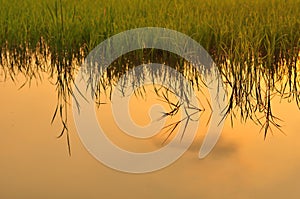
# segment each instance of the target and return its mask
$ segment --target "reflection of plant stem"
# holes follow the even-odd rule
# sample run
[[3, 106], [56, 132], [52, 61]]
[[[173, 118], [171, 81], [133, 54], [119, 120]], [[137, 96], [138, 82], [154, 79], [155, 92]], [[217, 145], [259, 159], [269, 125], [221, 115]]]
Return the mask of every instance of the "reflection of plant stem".
[[[299, 70], [300, 56], [271, 63], [268, 67], [262, 58], [252, 59], [241, 59], [239, 63], [227, 60], [220, 64], [219, 69], [229, 94], [229, 100], [225, 115], [231, 117], [231, 122], [235, 118], [239, 116], [242, 121], [251, 120], [260, 125], [264, 133], [265, 140], [269, 129], [272, 133], [272, 126], [281, 131], [281, 126], [278, 124], [281, 120], [274, 116], [271, 107], [271, 100], [274, 95], [279, 95], [283, 99], [294, 100], [299, 107], [300, 91], [299, 93], [300, 81]], [[55, 80], [54, 84], [57, 91], [57, 105], [52, 118], [52, 124], [55, 118], [59, 118], [62, 125], [62, 129], [58, 137], [66, 136], [69, 154], [71, 150], [67, 116], [70, 99], [73, 95], [74, 78], [79, 66], [82, 62], [83, 54], [78, 57], [78, 62], [70, 62], [71, 54], [63, 53], [59, 56], [65, 59], [58, 59], [56, 54], [51, 53], [41, 37], [39, 45], [35, 51], [31, 51], [25, 46], [20, 49], [25, 51], [22, 57], [19, 51], [6, 51], [1, 53], [1, 72], [4, 78], [10, 78], [15, 81], [18, 74], [22, 74], [26, 78], [25, 82], [21, 87], [27, 83], [30, 84], [32, 80], [38, 79], [42, 80], [42, 73], [48, 73], [51, 80]], [[163, 63], [172, 67], [183, 74], [193, 87], [201, 91], [201, 86], [203, 86], [203, 81], [200, 74], [196, 71], [191, 69], [191, 66], [185, 60], [171, 53], [162, 54], [159, 50], [153, 50], [145, 49], [142, 51], [137, 51], [131, 52], [119, 58], [109, 66], [106, 72], [108, 76], [99, 80], [99, 85], [93, 91], [95, 95], [97, 105], [101, 104], [100, 100], [101, 90], [106, 91], [103, 93], [109, 93], [117, 80], [128, 70], [143, 63]], [[162, 96], [164, 101], [169, 104], [170, 111], [165, 113], [164, 117], [172, 117], [179, 113], [179, 108], [189, 109], [184, 107], [183, 100], [176, 102], [171, 102], [166, 92]], [[181, 122], [185, 125], [190, 122], [192, 115], [189, 115], [181, 121], [178, 121], [167, 127], [170, 134], [171, 135]], [[138, 96], [142, 96], [146, 92], [143, 88], [135, 93]], [[195, 112], [203, 111], [194, 106]]]
[[[186, 116], [183, 118], [164, 127], [164, 129], [167, 129], [165, 133], [167, 133], [167, 136], [161, 144], [165, 144], [170, 137], [180, 124], [184, 122], [184, 127], [181, 136], [180, 140], [182, 140], [186, 131], [186, 129], [190, 121], [194, 121], [194, 119], [192, 119], [192, 117], [202, 111], [204, 111], [204, 109], [199, 108], [194, 105], [187, 103], [188, 105], [186, 106], [182, 99], [177, 101], [176, 103], [170, 101], [170, 99], [168, 96], [168, 92], [171, 92], [172, 94], [176, 94], [168, 89], [167, 91], [162, 93], [164, 99], [159, 101], [161, 101], [168, 104], [170, 109], [170, 111], [166, 112], [164, 112], [162, 116], [158, 119], [162, 119], [168, 117], [172, 117], [179, 113], [180, 108], [183, 108]], [[190, 114], [190, 110], [195, 111], [191, 113]]]

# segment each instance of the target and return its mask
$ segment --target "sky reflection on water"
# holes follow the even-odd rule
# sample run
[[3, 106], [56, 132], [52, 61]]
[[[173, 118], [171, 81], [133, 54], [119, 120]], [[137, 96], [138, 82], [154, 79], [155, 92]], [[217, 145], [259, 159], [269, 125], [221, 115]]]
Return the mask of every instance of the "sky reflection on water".
[[[0, 117], [1, 145], [0, 156], [1, 160], [0, 175], [0, 198], [98, 198], [102, 197], [111, 198], [217, 198], [298, 198], [300, 194], [299, 186], [300, 170], [300, 137], [299, 130], [300, 112], [295, 104], [281, 103], [275, 98], [272, 102], [274, 113], [282, 119], [286, 136], [274, 129], [274, 135], [270, 134], [264, 142], [263, 133], [259, 134], [260, 127], [254, 125], [251, 121], [241, 125], [237, 119], [233, 129], [227, 119], [221, 138], [215, 148], [205, 159], [199, 160], [197, 156], [203, 137], [206, 132], [204, 121], [198, 136], [188, 152], [173, 164], [164, 169], [153, 173], [136, 175], [119, 172], [106, 167], [94, 159], [85, 149], [78, 138], [71, 114], [69, 114], [72, 153], [72, 157], [68, 156], [65, 139], [55, 139], [61, 127], [58, 120], [51, 126], [50, 122], [56, 103], [55, 87], [45, 81], [38, 86], [25, 87], [20, 90], [11, 82], [0, 83], [1, 96], [0, 100], [1, 112]], [[103, 123], [108, 124], [108, 128], [115, 128], [110, 124], [110, 117], [108, 112]], [[157, 142], [151, 142], [149, 149], [157, 148]]]

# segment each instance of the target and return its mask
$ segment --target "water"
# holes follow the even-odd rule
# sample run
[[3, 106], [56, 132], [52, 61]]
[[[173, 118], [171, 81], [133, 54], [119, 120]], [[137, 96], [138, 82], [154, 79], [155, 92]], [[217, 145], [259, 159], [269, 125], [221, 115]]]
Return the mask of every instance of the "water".
[[[55, 87], [45, 80], [37, 86], [33, 84], [30, 88], [26, 86], [18, 91], [18, 86], [10, 81], [0, 83], [1, 96], [0, 101], [0, 129], [1, 133], [0, 146], [1, 165], [0, 170], [0, 198], [108, 198], [245, 198], [299, 198], [300, 157], [299, 130], [300, 112], [294, 103], [280, 103], [278, 98], [272, 99], [272, 107], [275, 114], [284, 120], [282, 129], [286, 134], [286, 136], [274, 129], [273, 135], [270, 133], [264, 142], [263, 133], [259, 134], [260, 127], [255, 125], [250, 121], [242, 125], [237, 118], [232, 129], [229, 118], [226, 121], [221, 138], [215, 148], [205, 159], [199, 160], [197, 156], [206, 129], [204, 121], [199, 131], [199, 135], [189, 150], [178, 160], [167, 168], [151, 173], [138, 175], [119, 172], [106, 167], [94, 159], [81, 144], [73, 122], [72, 114], [69, 114], [69, 130], [71, 137], [72, 156], [68, 157], [66, 138], [56, 139], [61, 129], [61, 124], [57, 120], [52, 126], [50, 122], [57, 102]], [[109, 113], [98, 114], [98, 119], [107, 118], [103, 122], [116, 134], [123, 133], [111, 125]], [[140, 147], [139, 143], [131, 145], [125, 140], [115, 137], [120, 146], [127, 147], [132, 149]], [[146, 150], [152, 150], [157, 147], [160, 140], [151, 141]], [[107, 111], [104, 105], [102, 111]]]

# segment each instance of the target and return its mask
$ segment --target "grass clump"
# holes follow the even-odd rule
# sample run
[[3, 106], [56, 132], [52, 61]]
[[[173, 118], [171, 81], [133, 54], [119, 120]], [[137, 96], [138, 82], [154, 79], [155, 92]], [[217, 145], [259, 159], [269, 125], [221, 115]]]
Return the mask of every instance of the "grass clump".
[[[67, 107], [67, 102], [72, 92], [72, 85], [76, 68], [75, 63], [80, 64], [86, 55], [101, 42], [115, 34], [131, 29], [141, 27], [161, 27], [175, 30], [186, 34], [201, 44], [209, 53], [217, 64], [227, 86], [230, 100], [228, 106], [227, 113], [232, 115], [239, 114], [244, 121], [250, 118], [263, 126], [266, 134], [271, 124], [277, 126], [276, 119], [273, 115], [270, 102], [273, 95], [279, 94], [284, 98], [294, 99], [298, 106], [300, 102], [299, 91], [299, 64], [300, 40], [300, 0], [269, 0], [265, 1], [253, 0], [192, 0], [188, 1], [180, 0], [170, 0], [166, 1], [154, 0], [113, 0], [109, 1], [101, 0], [91, 1], [46, 0], [42, 1], [32, 0], [0, 0], [0, 65], [6, 77], [14, 78], [18, 73], [22, 73], [30, 80], [38, 77], [39, 71], [47, 71], [55, 81], [58, 93], [58, 104], [56, 113], [60, 113], [64, 127], [62, 134], [67, 130], [66, 119], [63, 109]], [[116, 63], [117, 72], [116, 77], [125, 69], [122, 65]], [[143, 56], [144, 61], [154, 56], [150, 53], [148, 58]], [[256, 113], [262, 114], [263, 121]], [[142, 56], [135, 53], [137, 58]]]

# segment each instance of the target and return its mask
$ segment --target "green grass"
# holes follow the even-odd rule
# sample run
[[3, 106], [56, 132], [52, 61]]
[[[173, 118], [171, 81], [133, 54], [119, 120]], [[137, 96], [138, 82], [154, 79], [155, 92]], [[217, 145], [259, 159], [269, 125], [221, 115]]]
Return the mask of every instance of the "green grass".
[[[64, 127], [62, 135], [67, 128], [65, 115], [63, 110], [72, 92], [71, 87], [74, 76], [74, 62], [79, 61], [101, 42], [113, 35], [129, 29], [152, 26], [173, 29], [188, 35], [202, 45], [210, 54], [218, 65], [220, 70], [227, 85], [230, 99], [228, 107], [228, 113], [239, 114], [243, 120], [251, 119], [259, 122], [265, 129], [269, 129], [270, 124], [276, 125], [275, 118], [272, 113], [270, 100], [274, 94], [278, 94], [285, 98], [294, 99], [298, 105], [300, 101], [299, 94], [299, 68], [296, 64], [300, 50], [300, 0], [268, 0], [264, 1], [256, 0], [164, 0], [108, 0], [84, 1], [48, 0], [41, 1], [33, 0], [0, 0], [0, 66], [12, 78], [18, 73], [24, 73], [29, 80], [39, 77], [37, 71], [50, 71], [51, 76], [55, 77], [58, 93], [58, 107], [56, 113], [60, 113]], [[263, 114], [264, 122], [257, 116], [257, 112]], [[50, 65], [45, 65], [48, 59], [52, 60]]]
[[272, 63], [281, 55], [289, 58], [298, 54], [300, 43], [300, 0], [289, 0], [285, 1], [277, 0], [260, 1], [256, 0], [191, 0], [187, 1], [179, 0], [162, 1], [158, 0], [125, 0], [121, 1], [115, 0], [106, 1], [102, 0], [90, 1], [62, 1], [47, 0], [43, 1], [25, 0], [21, 2], [16, 0], [0, 0], [0, 45], [10, 50], [18, 48], [22, 45], [34, 49], [42, 37], [49, 46], [51, 52], [60, 56], [67, 54], [71, 60], [71, 55], [79, 53], [80, 47], [84, 47], [86, 54], [102, 41], [115, 34], [133, 28], [151, 26], [157, 26], [177, 30], [190, 36], [197, 41], [213, 56], [215, 60], [232, 59], [237, 62], [242, 61], [250, 56], [263, 57], [266, 62]]

